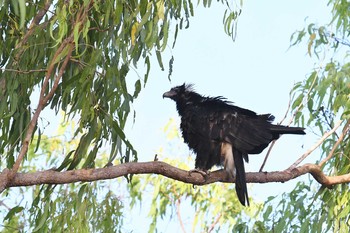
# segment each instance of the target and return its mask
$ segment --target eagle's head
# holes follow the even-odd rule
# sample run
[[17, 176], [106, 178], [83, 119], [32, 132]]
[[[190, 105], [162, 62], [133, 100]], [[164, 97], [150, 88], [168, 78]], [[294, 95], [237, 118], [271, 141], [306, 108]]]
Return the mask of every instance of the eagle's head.
[[171, 88], [171, 90], [163, 94], [163, 98], [169, 98], [175, 101], [176, 102], [183, 100], [187, 100], [193, 92], [193, 84], [185, 84]]

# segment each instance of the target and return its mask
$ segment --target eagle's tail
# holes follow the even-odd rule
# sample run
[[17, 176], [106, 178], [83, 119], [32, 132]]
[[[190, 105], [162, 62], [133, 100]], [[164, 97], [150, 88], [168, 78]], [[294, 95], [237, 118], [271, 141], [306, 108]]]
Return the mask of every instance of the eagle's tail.
[[271, 125], [270, 131], [274, 133], [274, 135], [278, 136], [282, 134], [305, 134], [305, 128], [299, 127], [291, 127], [280, 125]]
[[248, 195], [246, 180], [245, 170], [243, 158], [243, 154], [240, 151], [233, 149], [233, 154], [234, 162], [236, 170], [236, 182], [235, 187], [238, 198], [241, 203], [241, 204], [245, 206], [247, 201], [247, 206], [249, 206], [249, 202]]

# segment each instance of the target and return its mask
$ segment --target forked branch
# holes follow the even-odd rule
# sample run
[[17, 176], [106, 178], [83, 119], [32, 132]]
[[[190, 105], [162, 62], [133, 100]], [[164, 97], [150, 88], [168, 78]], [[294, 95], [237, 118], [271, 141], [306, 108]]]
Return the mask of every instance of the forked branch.
[[298, 166], [302, 161], [306, 158], [315, 150], [331, 135], [340, 127], [343, 121], [341, 120], [339, 121], [338, 121], [332, 129], [324, 134], [318, 142], [317, 142], [309, 149], [296, 161], [290, 166], [289, 170], [291, 170]]

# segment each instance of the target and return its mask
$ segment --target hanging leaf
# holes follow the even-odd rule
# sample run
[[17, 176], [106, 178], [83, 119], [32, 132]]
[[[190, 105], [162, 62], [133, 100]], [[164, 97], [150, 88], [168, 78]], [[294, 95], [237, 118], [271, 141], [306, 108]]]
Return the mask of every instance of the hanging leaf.
[[24, 209], [24, 207], [20, 206], [16, 206], [12, 208], [11, 208], [3, 220], [5, 221], [11, 219], [14, 215], [23, 211]]
[[131, 30], [131, 42], [132, 46], [135, 46], [136, 36], [138, 35], [136, 35], [139, 23], [137, 22], [135, 22], [132, 27]]

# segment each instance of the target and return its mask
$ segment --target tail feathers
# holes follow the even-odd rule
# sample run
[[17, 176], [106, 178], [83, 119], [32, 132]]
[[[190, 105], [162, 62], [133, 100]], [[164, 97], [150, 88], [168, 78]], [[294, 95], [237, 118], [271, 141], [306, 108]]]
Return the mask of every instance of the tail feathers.
[[233, 151], [233, 156], [236, 169], [236, 183], [235, 187], [238, 198], [241, 204], [244, 206], [245, 206], [247, 202], [247, 206], [249, 206], [248, 192], [247, 190], [246, 179], [244, 163], [243, 158], [243, 154], [240, 152], [236, 150]]
[[297, 134], [301, 135], [306, 134], [304, 130], [305, 130], [305, 128], [299, 127], [291, 127], [280, 125], [272, 125], [271, 129], [270, 127], [271, 132], [272, 132], [279, 135], [282, 134]]

